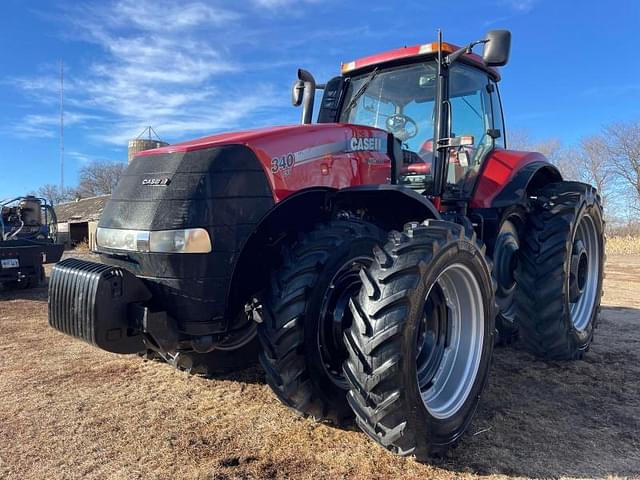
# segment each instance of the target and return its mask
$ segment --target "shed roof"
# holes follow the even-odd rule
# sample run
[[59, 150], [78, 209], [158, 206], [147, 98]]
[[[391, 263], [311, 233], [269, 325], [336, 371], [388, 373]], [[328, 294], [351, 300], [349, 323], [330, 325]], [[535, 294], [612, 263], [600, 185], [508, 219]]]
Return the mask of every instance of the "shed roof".
[[98, 220], [110, 195], [105, 195], [80, 199], [75, 201], [59, 204], [54, 207], [58, 222], [78, 223]]

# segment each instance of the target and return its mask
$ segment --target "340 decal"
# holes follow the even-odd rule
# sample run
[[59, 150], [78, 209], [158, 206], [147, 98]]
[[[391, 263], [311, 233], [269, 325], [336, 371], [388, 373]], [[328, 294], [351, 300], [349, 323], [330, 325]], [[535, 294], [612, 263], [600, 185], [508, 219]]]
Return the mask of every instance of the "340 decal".
[[292, 153], [288, 153], [288, 154], [277, 157], [272, 158], [271, 165], [271, 171], [275, 174], [280, 172], [286, 176], [290, 174], [292, 169], [295, 164], [295, 155]]

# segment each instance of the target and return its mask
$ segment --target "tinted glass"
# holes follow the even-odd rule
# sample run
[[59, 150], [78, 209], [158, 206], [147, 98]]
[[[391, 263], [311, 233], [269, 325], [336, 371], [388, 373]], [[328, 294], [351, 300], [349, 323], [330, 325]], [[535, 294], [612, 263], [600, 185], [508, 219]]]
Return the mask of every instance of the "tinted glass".
[[456, 64], [451, 68], [450, 79], [450, 99], [452, 115], [452, 125], [451, 132], [453, 137], [468, 136], [473, 137], [473, 145], [452, 149], [450, 153], [447, 182], [466, 191], [470, 189], [486, 155], [494, 147], [494, 140], [488, 135], [488, 131], [493, 128], [493, 118], [490, 94], [487, 88], [489, 81], [487, 74], [477, 69], [461, 64]]
[[[408, 66], [399, 67], [378, 71], [371, 81], [371, 73], [356, 77], [351, 80], [347, 90], [340, 119], [341, 122], [367, 125], [385, 130], [393, 134], [402, 144], [403, 155], [398, 166], [398, 182], [422, 192], [432, 182], [432, 172], [434, 120], [434, 104], [436, 89], [437, 70], [435, 62], [431, 61]], [[360, 97], [354, 101], [359, 91]]]

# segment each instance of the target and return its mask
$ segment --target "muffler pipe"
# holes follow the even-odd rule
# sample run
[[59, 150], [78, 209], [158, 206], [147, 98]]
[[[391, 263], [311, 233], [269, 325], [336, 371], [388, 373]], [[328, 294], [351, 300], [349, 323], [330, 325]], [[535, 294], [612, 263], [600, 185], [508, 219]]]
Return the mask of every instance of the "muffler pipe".
[[309, 124], [312, 122], [313, 108], [315, 96], [316, 84], [314, 77], [311, 73], [303, 69], [298, 69], [297, 73], [299, 81], [303, 82], [304, 87], [302, 103], [302, 107], [301, 124]]

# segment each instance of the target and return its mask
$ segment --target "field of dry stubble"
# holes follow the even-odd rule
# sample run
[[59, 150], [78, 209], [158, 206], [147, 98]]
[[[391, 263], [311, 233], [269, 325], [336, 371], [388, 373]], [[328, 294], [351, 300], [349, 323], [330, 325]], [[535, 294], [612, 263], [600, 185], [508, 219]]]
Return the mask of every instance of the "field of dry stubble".
[[275, 400], [257, 367], [225, 377], [210, 379], [189, 376], [164, 364], [102, 352], [47, 327], [45, 288], [21, 292], [0, 292], [0, 479], [14, 479], [259, 478], [471, 478], [477, 476], [588, 477], [621, 476], [640, 477], [640, 255], [609, 255], [602, 319], [594, 344], [584, 361], [565, 363], [539, 362], [515, 348], [496, 349], [490, 381], [474, 423], [460, 445], [447, 459], [431, 465], [389, 455], [354, 428], [340, 429], [297, 417]]

